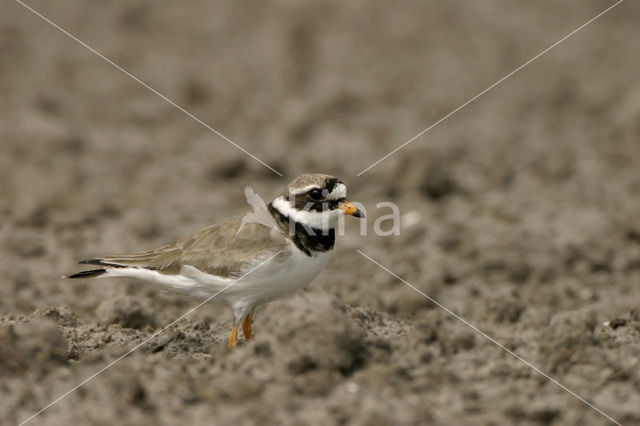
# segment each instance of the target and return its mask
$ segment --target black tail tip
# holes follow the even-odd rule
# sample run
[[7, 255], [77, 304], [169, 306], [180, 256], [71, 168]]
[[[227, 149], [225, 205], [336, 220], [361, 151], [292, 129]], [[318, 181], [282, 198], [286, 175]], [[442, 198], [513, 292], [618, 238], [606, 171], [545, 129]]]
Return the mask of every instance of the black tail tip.
[[92, 270], [82, 271], [71, 275], [65, 276], [62, 277], [64, 278], [68, 278], [72, 279], [81, 278], [91, 278], [100, 276], [106, 273], [106, 269], [96, 269]]

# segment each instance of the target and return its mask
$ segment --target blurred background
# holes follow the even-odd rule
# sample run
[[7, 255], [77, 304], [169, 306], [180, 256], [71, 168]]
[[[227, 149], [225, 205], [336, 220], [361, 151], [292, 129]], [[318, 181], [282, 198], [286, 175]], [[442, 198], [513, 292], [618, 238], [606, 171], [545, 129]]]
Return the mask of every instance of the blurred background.
[[[348, 185], [350, 198], [367, 205], [369, 236], [359, 236], [357, 221], [347, 222], [348, 235], [339, 240], [330, 265], [307, 290], [265, 307], [255, 322], [256, 340], [229, 352], [224, 345], [232, 316], [224, 307], [205, 306], [33, 420], [30, 424], [129, 424], [154, 421], [159, 424], [603, 424], [607, 419], [500, 349], [356, 252], [358, 248], [626, 425], [640, 422], [640, 292], [640, 83], [639, 4], [626, 1], [406, 147], [358, 177], [359, 172], [614, 3], [602, 0], [566, 1], [366, 1], [307, 3], [284, 1], [96, 2], [31, 0], [27, 4], [285, 175], [281, 178], [16, 2], [5, 2], [0, 25], [0, 417], [20, 422], [198, 302], [159, 294], [152, 286], [132, 281], [62, 281], [59, 276], [77, 270], [76, 259], [148, 249], [170, 242], [247, 208], [242, 188], [251, 184], [264, 199], [272, 199], [299, 173], [318, 172], [336, 175]], [[398, 203], [402, 217], [401, 236], [377, 237], [371, 232], [375, 218], [390, 211], [374, 207], [383, 200]]]

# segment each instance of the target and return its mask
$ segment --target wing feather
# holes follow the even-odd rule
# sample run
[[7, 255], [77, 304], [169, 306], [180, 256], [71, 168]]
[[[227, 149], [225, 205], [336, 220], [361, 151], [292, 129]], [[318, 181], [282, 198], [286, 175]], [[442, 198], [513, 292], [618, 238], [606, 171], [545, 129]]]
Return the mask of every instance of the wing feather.
[[238, 276], [246, 265], [265, 255], [276, 252], [284, 248], [286, 237], [283, 233], [261, 223], [242, 223], [242, 214], [220, 222], [193, 234], [173, 244], [169, 244], [156, 249], [124, 255], [108, 256], [80, 261], [83, 263], [111, 267], [139, 267], [157, 270], [162, 273], [173, 274], [178, 274], [183, 266], [192, 266], [204, 272], [223, 277]]

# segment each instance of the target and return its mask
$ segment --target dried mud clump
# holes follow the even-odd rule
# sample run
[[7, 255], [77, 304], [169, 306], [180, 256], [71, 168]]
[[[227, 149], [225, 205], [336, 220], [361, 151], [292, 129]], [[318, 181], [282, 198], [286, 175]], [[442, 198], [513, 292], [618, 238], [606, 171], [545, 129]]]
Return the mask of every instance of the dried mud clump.
[[106, 325], [113, 324], [118, 324], [125, 328], [142, 329], [148, 326], [155, 327], [156, 320], [152, 313], [147, 309], [138, 301], [130, 297], [120, 297], [103, 301], [97, 308], [95, 312], [97, 317], [101, 323]]
[[30, 321], [17, 323], [13, 325], [0, 326], [0, 368], [7, 374], [24, 375], [31, 371], [37, 370], [45, 372], [60, 364], [66, 364], [68, 357], [68, 343], [61, 332], [53, 321], [44, 319], [35, 319]]

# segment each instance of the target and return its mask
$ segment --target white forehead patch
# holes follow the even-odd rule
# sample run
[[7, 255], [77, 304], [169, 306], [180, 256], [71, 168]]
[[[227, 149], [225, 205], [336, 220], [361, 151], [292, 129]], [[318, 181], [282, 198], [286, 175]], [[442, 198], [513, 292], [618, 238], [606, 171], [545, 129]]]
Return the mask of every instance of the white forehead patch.
[[[346, 197], [347, 190], [346, 186], [342, 183], [338, 183], [334, 188], [332, 192], [326, 194], [325, 198], [329, 200], [334, 200]], [[289, 188], [289, 195], [294, 196], [300, 194], [305, 193], [314, 188], [318, 188], [318, 185], [309, 185], [302, 188], [295, 188], [297, 189]]]
[[329, 193], [326, 197], [327, 199], [334, 200], [347, 197], [346, 196], [347, 190], [346, 186], [342, 183], [339, 183], [334, 187], [333, 191]]

